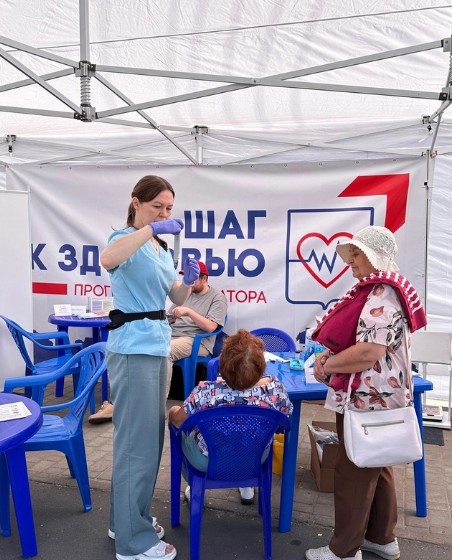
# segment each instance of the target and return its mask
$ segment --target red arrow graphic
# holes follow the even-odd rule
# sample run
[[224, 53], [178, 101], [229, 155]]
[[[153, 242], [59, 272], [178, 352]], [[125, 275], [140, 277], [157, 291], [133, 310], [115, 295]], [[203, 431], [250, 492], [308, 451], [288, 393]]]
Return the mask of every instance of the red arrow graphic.
[[409, 173], [404, 174], [359, 176], [348, 185], [339, 195], [339, 197], [364, 196], [375, 195], [383, 195], [387, 196], [386, 212], [384, 226], [393, 232], [395, 232], [405, 223], [409, 182]]

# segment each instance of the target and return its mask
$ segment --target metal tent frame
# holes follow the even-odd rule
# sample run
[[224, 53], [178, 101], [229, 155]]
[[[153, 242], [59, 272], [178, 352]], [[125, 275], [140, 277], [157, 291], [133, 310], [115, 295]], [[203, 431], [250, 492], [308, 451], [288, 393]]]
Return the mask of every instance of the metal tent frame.
[[[0, 86], [0, 92], [24, 88], [37, 84], [70, 110], [65, 111], [11, 106], [0, 106], [0, 111], [79, 120], [85, 122], [97, 122], [157, 131], [165, 140], [169, 142], [193, 165], [203, 165], [203, 140], [209, 132], [209, 126], [194, 125], [191, 129], [158, 123], [147, 114], [147, 110], [166, 105], [176, 104], [254, 87], [303, 89], [334, 92], [356, 93], [368, 95], [404, 97], [440, 101], [440, 106], [432, 115], [423, 117], [424, 124], [433, 131], [429, 153], [434, 156], [436, 141], [443, 114], [451, 104], [452, 72], [452, 54], [450, 37], [431, 42], [320, 65], [265, 77], [239, 76], [170, 71], [95, 64], [90, 59], [89, 20], [89, 0], [79, 0], [80, 44], [80, 61], [72, 60], [32, 46], [0, 36], [0, 44], [62, 65], [63, 69], [40, 76], [1, 47], [0, 56], [28, 78]], [[321, 75], [325, 72], [427, 51], [439, 48], [450, 53], [446, 84], [440, 91], [425, 91], [394, 88], [371, 87], [302, 81], [295, 79]], [[107, 79], [106, 74], [128, 74], [169, 78], [179, 80], [216, 82], [226, 84], [189, 93], [136, 103]], [[98, 112], [91, 102], [91, 79], [96, 80], [126, 104]], [[73, 75], [80, 83], [80, 103], [75, 103], [57, 88], [59, 78]], [[173, 133], [193, 135], [196, 145], [196, 156], [192, 155], [184, 145], [179, 136]], [[96, 150], [80, 151], [75, 154], [39, 161], [39, 163], [62, 161], [95, 153]], [[5, 139], [11, 152], [17, 136], [11, 133]], [[128, 120], [117, 117], [133, 113], [140, 120]], [[110, 154], [117, 157], [119, 148]], [[238, 163], [235, 158], [228, 163]]]

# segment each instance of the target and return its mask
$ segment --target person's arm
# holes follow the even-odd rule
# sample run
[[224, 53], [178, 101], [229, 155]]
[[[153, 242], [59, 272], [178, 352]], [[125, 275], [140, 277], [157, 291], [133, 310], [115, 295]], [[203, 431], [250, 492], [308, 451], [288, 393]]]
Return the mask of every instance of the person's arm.
[[[172, 286], [168, 296], [172, 302], [178, 306], [182, 305], [185, 301], [191, 292], [191, 286], [186, 286], [183, 282], [179, 281], [175, 281]], [[174, 307], [170, 312], [174, 315], [174, 310], [178, 307]]]
[[179, 234], [183, 228], [183, 224], [181, 220], [173, 219], [169, 219], [156, 222], [152, 222], [144, 226], [136, 231], [123, 236], [119, 239], [108, 246], [101, 254], [100, 261], [102, 266], [107, 270], [112, 270], [121, 264], [133, 255], [143, 244], [159, 234]]
[[376, 362], [382, 358], [387, 350], [387, 346], [379, 344], [364, 342], [359, 342], [354, 345], [340, 352], [329, 357], [325, 352], [315, 361], [314, 368], [314, 376], [318, 381], [322, 382], [329, 376], [333, 374], [350, 374], [363, 371], [371, 368]]
[[192, 309], [188, 307], [183, 306], [179, 306], [172, 309], [172, 312], [175, 318], [179, 318], [183, 316], [188, 316], [199, 328], [207, 333], [213, 332], [219, 325], [214, 321], [205, 317]]
[[149, 225], [144, 227], [134, 232], [122, 235], [118, 240], [114, 241], [101, 252], [100, 259], [101, 265], [107, 270], [112, 270], [124, 262], [134, 254], [143, 244], [151, 239], [152, 235], [152, 229]]
[[194, 283], [199, 277], [200, 272], [198, 262], [194, 259], [187, 257], [183, 269], [183, 282], [175, 281], [168, 295], [172, 302], [179, 306], [183, 304], [191, 291], [191, 288]]
[[180, 427], [187, 417], [187, 415], [185, 411], [183, 406], [179, 406], [175, 405], [170, 408], [168, 412], [168, 417], [169, 423], [170, 423], [177, 427]]

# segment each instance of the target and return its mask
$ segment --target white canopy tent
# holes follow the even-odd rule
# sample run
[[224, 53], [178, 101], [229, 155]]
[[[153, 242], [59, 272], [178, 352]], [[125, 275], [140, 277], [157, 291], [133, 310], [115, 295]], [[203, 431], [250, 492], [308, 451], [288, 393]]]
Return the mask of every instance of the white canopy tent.
[[[451, 40], [452, 4], [436, 0], [326, 1], [261, 0], [257, 2], [198, 0], [139, 0], [91, 2], [84, 0], [13, 0], [2, 3], [0, 26], [0, 186], [8, 188], [4, 171], [10, 166], [75, 164], [80, 165], [226, 165], [400, 158], [425, 155], [425, 182], [433, 191], [428, 259], [428, 308], [431, 327], [452, 329], [452, 317], [450, 240], [452, 231], [450, 212], [451, 198], [452, 119], [446, 117], [451, 97]], [[430, 160], [436, 155], [435, 175], [432, 179]]]
[[92, 160], [178, 164], [231, 164], [271, 157], [273, 161], [299, 161], [349, 157], [354, 152], [407, 155], [431, 148], [441, 155], [452, 151], [451, 123], [441, 117], [450, 102], [450, 43], [452, 5], [432, 0], [366, 1], [289, 2], [224, 0], [220, 7], [216, 1], [144, 0], [92, 2], [88, 0], [15, 0], [3, 3], [0, 25], [0, 131], [3, 141], [0, 156], [5, 164], [33, 161]]

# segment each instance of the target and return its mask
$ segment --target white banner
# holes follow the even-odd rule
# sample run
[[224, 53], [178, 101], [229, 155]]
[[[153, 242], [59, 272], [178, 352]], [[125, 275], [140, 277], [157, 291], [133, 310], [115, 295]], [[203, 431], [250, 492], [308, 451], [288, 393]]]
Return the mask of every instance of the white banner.
[[[33, 326], [32, 309], [32, 289], [31, 266], [29, 255], [30, 238], [29, 219], [29, 192], [22, 192], [0, 191], [0, 259], [2, 270], [0, 282], [0, 314], [13, 320], [27, 330], [31, 330]], [[25, 363], [4, 321], [0, 319], [0, 354], [1, 358], [0, 379], [0, 391], [4, 390], [4, 379], [11, 377], [25, 376]], [[29, 353], [32, 349], [32, 344], [25, 339], [25, 344]]]
[[[165, 177], [174, 187], [176, 194], [173, 217], [180, 218], [186, 223], [181, 236], [181, 263], [187, 254], [205, 262], [210, 270], [210, 284], [224, 291], [229, 304], [226, 332], [231, 333], [241, 327], [251, 329], [266, 326], [283, 329], [295, 338], [354, 283], [351, 273], [334, 251], [336, 243], [350, 237], [358, 230], [370, 224], [387, 226], [395, 233], [399, 247], [398, 263], [401, 270], [424, 296], [426, 230], [425, 175], [425, 159], [410, 159], [303, 164], [245, 165], [222, 167], [185, 167], [17, 166], [8, 170], [8, 189], [30, 189], [35, 328], [43, 330], [55, 303], [87, 304], [88, 297], [111, 296], [109, 275], [100, 268], [98, 256], [112, 230], [124, 228], [132, 187], [145, 174], [156, 174]], [[167, 236], [168, 244], [173, 247], [173, 236]]]

